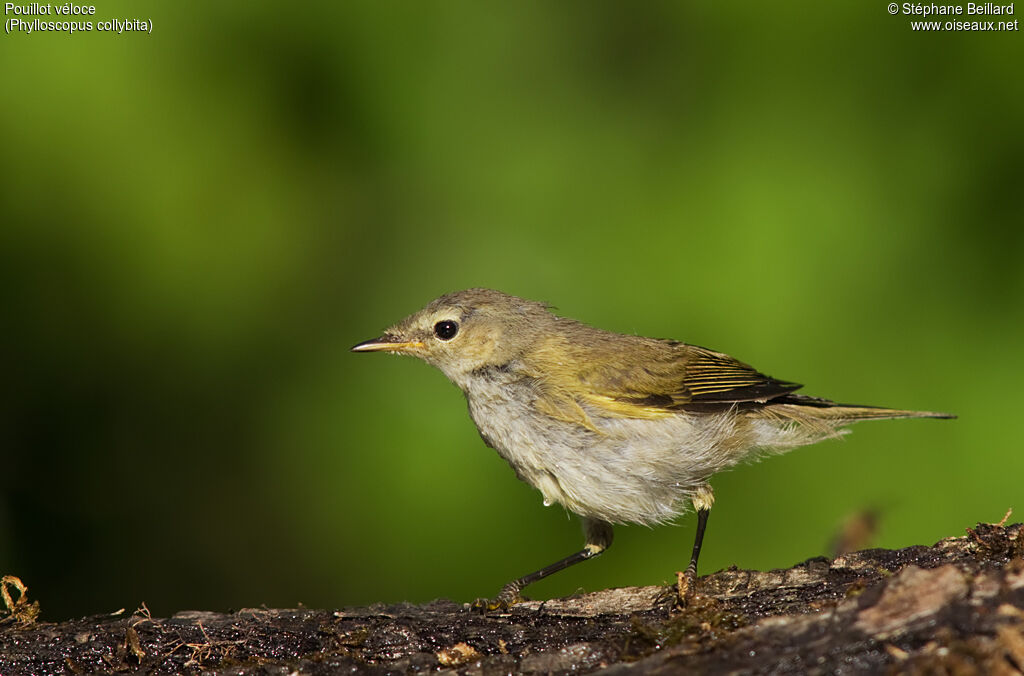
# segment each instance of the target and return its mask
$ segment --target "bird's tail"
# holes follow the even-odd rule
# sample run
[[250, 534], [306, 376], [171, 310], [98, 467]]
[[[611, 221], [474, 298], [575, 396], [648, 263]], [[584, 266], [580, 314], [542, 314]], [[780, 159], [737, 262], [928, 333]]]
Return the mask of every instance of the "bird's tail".
[[781, 405], [799, 407], [805, 414], [818, 419], [842, 423], [863, 420], [872, 420], [910, 418], [926, 418], [949, 419], [957, 418], [954, 414], [939, 412], [906, 410], [869, 406], [836, 403], [828, 400], [802, 395], [790, 394], [771, 401], [770, 405]]

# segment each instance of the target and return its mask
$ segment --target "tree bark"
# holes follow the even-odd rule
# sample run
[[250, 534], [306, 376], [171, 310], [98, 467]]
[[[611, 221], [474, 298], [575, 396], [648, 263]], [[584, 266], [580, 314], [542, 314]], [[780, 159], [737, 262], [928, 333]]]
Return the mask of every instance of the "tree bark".
[[685, 671], [689, 673], [938, 673], [1020, 674], [1024, 669], [1024, 544], [1021, 525], [980, 524], [965, 536], [899, 550], [866, 550], [830, 559], [816, 557], [786, 570], [763, 572], [729, 569], [699, 579], [695, 596], [679, 609], [674, 588], [648, 587], [613, 589], [543, 602], [524, 602], [506, 613], [483, 615], [451, 601], [330, 610], [244, 610], [230, 614], [189, 611], [165, 619], [151, 618], [144, 609], [129, 616], [97, 616], [55, 624], [34, 621], [29, 603], [8, 598], [15, 611], [0, 621], [0, 673], [4, 675], [115, 672], [239, 674], [323, 674], [351, 671], [394, 674], [441, 670], [469, 674], [541, 673], [584, 673], [601, 669], [639, 674]]

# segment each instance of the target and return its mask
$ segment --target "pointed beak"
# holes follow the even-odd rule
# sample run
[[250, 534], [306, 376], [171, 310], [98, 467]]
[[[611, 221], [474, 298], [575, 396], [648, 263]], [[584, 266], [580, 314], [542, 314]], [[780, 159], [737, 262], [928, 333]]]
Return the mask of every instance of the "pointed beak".
[[357, 352], [387, 351], [394, 352], [407, 352], [413, 349], [423, 347], [423, 342], [416, 342], [404, 341], [399, 338], [392, 336], [385, 335], [378, 338], [365, 341], [358, 344], [352, 347], [350, 351]]

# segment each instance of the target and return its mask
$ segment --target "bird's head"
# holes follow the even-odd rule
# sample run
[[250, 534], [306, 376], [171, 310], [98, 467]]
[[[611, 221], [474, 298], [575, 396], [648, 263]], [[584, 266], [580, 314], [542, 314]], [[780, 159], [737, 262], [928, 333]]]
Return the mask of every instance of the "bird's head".
[[520, 359], [557, 319], [548, 312], [546, 305], [488, 289], [476, 288], [444, 295], [386, 330], [380, 337], [360, 343], [351, 349], [356, 352], [384, 351], [415, 356], [438, 368], [460, 387], [473, 372], [490, 367], [500, 367]]

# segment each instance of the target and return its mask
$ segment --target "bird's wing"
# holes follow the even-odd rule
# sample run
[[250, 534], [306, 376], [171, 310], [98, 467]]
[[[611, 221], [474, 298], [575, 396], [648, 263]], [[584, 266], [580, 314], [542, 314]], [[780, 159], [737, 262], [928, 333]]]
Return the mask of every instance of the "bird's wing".
[[593, 365], [583, 366], [579, 375], [583, 387], [581, 399], [607, 415], [639, 418], [662, 417], [684, 411], [694, 412], [720, 410], [735, 405], [757, 405], [801, 388], [799, 384], [777, 380], [725, 354], [699, 347], [679, 343], [663, 342], [663, 349], [639, 350], [644, 359], [620, 364], [596, 361]]
[[685, 392], [689, 397], [688, 401], [679, 403], [701, 403], [720, 402], [729, 403], [764, 402], [799, 389], [802, 385], [776, 379], [761, 373], [752, 367], [727, 355], [696, 346], [686, 346], [689, 356], [686, 363], [683, 384]]

